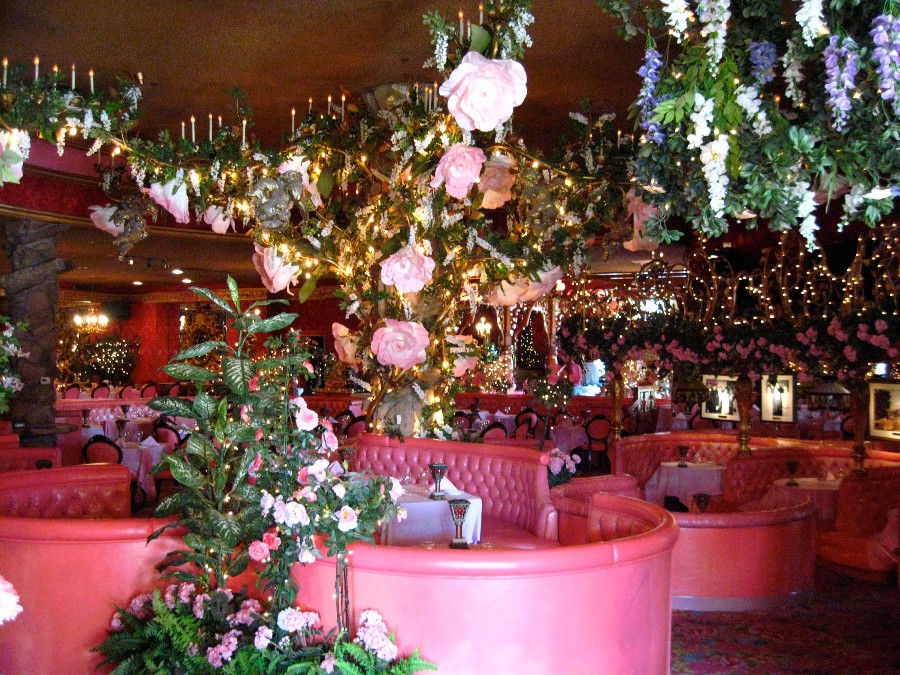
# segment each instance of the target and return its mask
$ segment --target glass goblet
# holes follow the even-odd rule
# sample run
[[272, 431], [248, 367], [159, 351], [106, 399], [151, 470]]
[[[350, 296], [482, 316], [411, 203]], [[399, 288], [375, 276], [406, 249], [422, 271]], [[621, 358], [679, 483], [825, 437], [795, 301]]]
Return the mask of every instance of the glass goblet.
[[791, 486], [797, 486], [799, 485], [796, 479], [796, 474], [799, 467], [799, 461], [795, 460], [790, 460], [785, 462], [785, 465], [789, 474], [789, 479], [786, 485]]
[[678, 464], [678, 467], [684, 468], [688, 467], [686, 460], [689, 450], [689, 446], [681, 445], [676, 447], [677, 449], [680, 460]]

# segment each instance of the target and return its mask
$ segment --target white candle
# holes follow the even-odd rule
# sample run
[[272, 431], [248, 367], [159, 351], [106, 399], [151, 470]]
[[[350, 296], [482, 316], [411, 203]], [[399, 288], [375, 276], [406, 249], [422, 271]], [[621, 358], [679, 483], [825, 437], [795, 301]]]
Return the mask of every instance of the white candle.
[[7, 85], [8, 65], [8, 58], [4, 57], [2, 60], [2, 84], [5, 89]]
[[212, 142], [213, 138], [213, 117], [212, 113], [209, 113], [208, 117], [209, 125], [209, 141]]
[[295, 132], [295, 120], [296, 112], [295, 108], [291, 108], [291, 124], [292, 136]]
[[192, 144], [196, 144], [195, 120], [195, 115], [190, 117], [191, 127]]
[[483, 24], [484, 22], [484, 16], [483, 14], [484, 10], [484, 6], [483, 4], [479, 4], [479, 24]]
[[464, 36], [464, 14], [462, 10], [460, 10], [458, 15], [459, 17], [459, 36], [461, 40]]
[[330, 94], [327, 99], [327, 114], [330, 116], [332, 112], [332, 97]]
[[342, 94], [341, 101], [341, 121], [343, 122], [345, 118], [345, 104], [346, 96]]
[[414, 85], [414, 102], [417, 103], [419, 102], [419, 84], [417, 81]]
[[435, 80], [433, 87], [433, 104], [432, 108], [437, 110], [438, 106], [438, 84]]
[[89, 78], [90, 92], [93, 96], [95, 90], [94, 89], [94, 72], [91, 68], [89, 71]]
[[247, 120], [243, 118], [242, 123], [242, 148], [246, 147], [246, 130]]
[[218, 126], [221, 130], [222, 126], [222, 117], [220, 114], [218, 117]]
[[467, 19], [467, 37], [471, 42], [471, 21]]
[[138, 71], [136, 75], [137, 76], [138, 84], [143, 87], [143, 77], [142, 72]]
[[76, 86], [76, 67], [74, 63], [73, 63], [71, 67], [71, 89], [74, 90]]
[[309, 104], [308, 111], [310, 114], [312, 113], [313, 99], [311, 96], [309, 99]]
[[52, 71], [55, 77], [58, 74], [59, 70], [59, 68], [57, 64], [54, 64], [52, 68]]
[[184, 121], [182, 121], [181, 124], [181, 136], [182, 140], [186, 140], [186, 126]]
[[431, 106], [431, 92], [430, 87], [425, 87], [425, 104], [426, 112], [430, 112]]
[[37, 81], [39, 77], [39, 68], [40, 60], [39, 56], [35, 56], [34, 59], [34, 77], [35, 81]]

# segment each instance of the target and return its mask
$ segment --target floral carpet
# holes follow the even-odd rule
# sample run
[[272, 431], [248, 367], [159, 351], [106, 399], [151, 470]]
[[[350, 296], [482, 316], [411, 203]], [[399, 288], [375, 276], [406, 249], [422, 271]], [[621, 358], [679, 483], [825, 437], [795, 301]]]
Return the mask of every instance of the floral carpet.
[[739, 674], [859, 673], [874, 674], [900, 673], [900, 593], [896, 584], [882, 585], [861, 581], [820, 569], [817, 573], [815, 594], [788, 602], [778, 609], [754, 612], [673, 612], [672, 641], [672, 673]]

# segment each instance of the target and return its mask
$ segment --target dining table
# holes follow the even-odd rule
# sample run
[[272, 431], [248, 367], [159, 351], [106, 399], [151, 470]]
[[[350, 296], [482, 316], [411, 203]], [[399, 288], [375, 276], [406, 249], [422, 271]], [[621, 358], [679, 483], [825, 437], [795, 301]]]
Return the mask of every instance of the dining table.
[[686, 466], [680, 466], [678, 461], [661, 462], [657, 470], [646, 483], [645, 488], [646, 500], [663, 506], [666, 496], [676, 496], [684, 505], [690, 506], [694, 495], [702, 493], [713, 496], [721, 494], [725, 470], [725, 465], [708, 462], [685, 462]]
[[565, 453], [570, 453], [575, 449], [580, 447], [587, 446], [589, 440], [585, 428], [582, 426], [574, 424], [566, 419], [564, 419], [550, 429], [550, 438], [556, 448]]
[[152, 470], [154, 466], [160, 462], [163, 453], [171, 452], [172, 448], [170, 444], [146, 441], [142, 443], [131, 441], [122, 441], [118, 443], [122, 453], [122, 464], [129, 468], [137, 484], [144, 492], [148, 500], [156, 499], [156, 486]]
[[770, 492], [777, 503], [792, 499], [796, 495], [807, 497], [816, 510], [818, 523], [833, 523], [836, 518], [840, 480], [815, 477], [800, 477], [793, 479], [796, 484], [792, 485], [790, 478], [782, 478], [773, 482]]
[[398, 505], [406, 510], [407, 515], [402, 521], [392, 520], [385, 523], [382, 528], [381, 539], [383, 544], [398, 546], [435, 546], [449, 545], [455, 535], [456, 529], [452, 518], [448, 501], [452, 499], [467, 499], [470, 503], [462, 529], [463, 536], [469, 544], [477, 543], [481, 539], [482, 500], [478, 497], [459, 490], [444, 490], [445, 498], [440, 500], [434, 500], [429, 497], [431, 490], [428, 485], [408, 484], [404, 486], [404, 493], [398, 501]]

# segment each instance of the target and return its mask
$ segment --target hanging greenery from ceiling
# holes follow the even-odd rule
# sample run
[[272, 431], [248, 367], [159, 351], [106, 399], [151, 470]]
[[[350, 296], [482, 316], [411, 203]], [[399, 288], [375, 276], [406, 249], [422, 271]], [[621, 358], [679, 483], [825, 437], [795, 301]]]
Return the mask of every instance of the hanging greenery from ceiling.
[[680, 215], [703, 233], [714, 236], [724, 233], [734, 219], [743, 220], [748, 228], [763, 220], [776, 232], [798, 227], [811, 249], [815, 247], [816, 205], [843, 197], [843, 224], [860, 219], [873, 226], [892, 210], [894, 198], [900, 195], [900, 60], [900, 14], [896, 0], [807, 0], [788, 2], [777, 0], [663, 0], [662, 6], [640, 0], [597, 0], [601, 7], [622, 21], [620, 32], [627, 38], [645, 34], [647, 45], [641, 73], [644, 82], [633, 110], [643, 133], [635, 171], [645, 199], [662, 209], [648, 225], [647, 235], [662, 242], [677, 239], [681, 233], [666, 227], [668, 217]]

